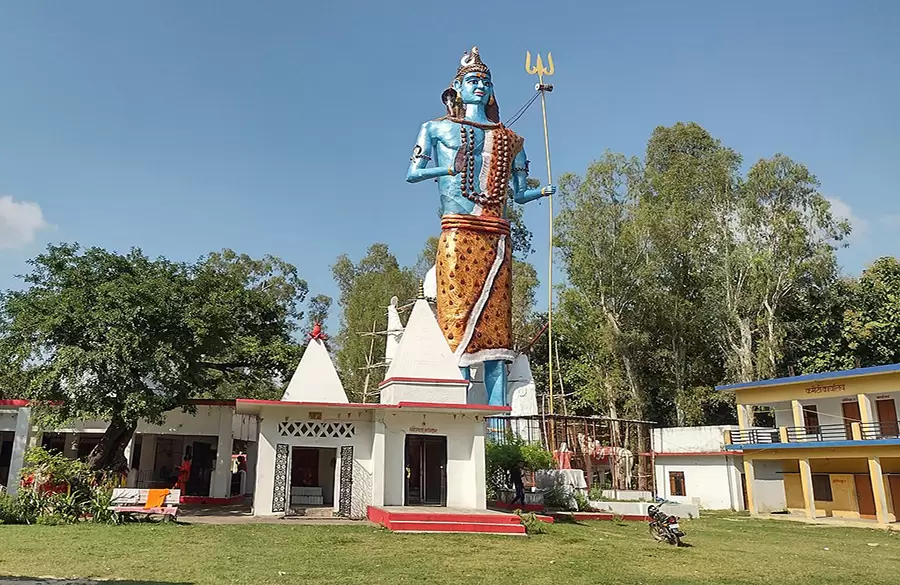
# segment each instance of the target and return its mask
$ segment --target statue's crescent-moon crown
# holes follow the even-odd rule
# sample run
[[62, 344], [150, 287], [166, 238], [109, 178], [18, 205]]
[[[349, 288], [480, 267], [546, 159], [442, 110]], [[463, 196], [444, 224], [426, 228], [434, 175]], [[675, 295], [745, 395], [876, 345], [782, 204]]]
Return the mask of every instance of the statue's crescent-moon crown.
[[490, 70], [482, 61], [479, 53], [478, 46], [473, 46], [471, 51], [464, 54], [460, 60], [460, 65], [455, 76], [454, 81], [460, 81], [467, 73], [478, 72], [490, 75]]

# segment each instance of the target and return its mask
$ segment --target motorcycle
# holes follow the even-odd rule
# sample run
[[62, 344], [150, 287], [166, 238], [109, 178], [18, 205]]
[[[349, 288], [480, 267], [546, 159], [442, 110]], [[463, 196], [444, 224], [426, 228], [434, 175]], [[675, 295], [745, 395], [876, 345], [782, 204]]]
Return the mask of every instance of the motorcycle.
[[659, 507], [652, 505], [648, 507], [648, 515], [651, 519], [649, 526], [651, 536], [656, 540], [660, 542], [664, 541], [675, 546], [681, 546], [681, 538], [686, 535], [680, 528], [677, 517], [665, 514]]

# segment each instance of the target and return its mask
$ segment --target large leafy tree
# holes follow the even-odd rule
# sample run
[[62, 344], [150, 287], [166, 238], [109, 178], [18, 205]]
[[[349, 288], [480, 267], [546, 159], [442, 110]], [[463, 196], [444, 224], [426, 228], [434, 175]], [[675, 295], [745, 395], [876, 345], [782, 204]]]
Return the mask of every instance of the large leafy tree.
[[355, 263], [346, 255], [340, 256], [332, 267], [332, 272], [340, 292], [339, 305], [341, 309], [340, 330], [338, 336], [337, 364], [348, 396], [357, 401], [369, 400], [376, 384], [383, 379], [385, 371], [383, 360], [386, 341], [384, 335], [364, 336], [364, 332], [383, 331], [386, 324], [386, 311], [391, 298], [396, 295], [403, 303], [416, 297], [419, 282], [413, 269], [402, 267], [386, 245], [381, 243], [370, 246], [365, 256]]
[[[572, 323], [570, 341], [580, 345], [582, 354], [614, 355], [620, 384], [605, 391], [607, 405], [624, 405], [629, 416], [646, 419], [648, 404], [646, 380], [641, 368], [648, 346], [645, 308], [653, 285], [653, 264], [650, 258], [651, 244], [645, 215], [640, 207], [644, 181], [640, 161], [609, 153], [590, 166], [584, 178], [566, 174], [560, 181], [561, 210], [557, 219], [558, 231], [557, 243], [567, 272], [569, 288], [563, 295], [561, 306], [564, 322]], [[597, 355], [597, 364], [608, 360]]]
[[300, 355], [292, 335], [302, 314], [299, 307], [308, 290], [292, 265], [270, 255], [257, 260], [228, 250], [211, 254], [193, 263], [172, 262], [163, 258], [151, 259], [136, 249], [124, 254], [64, 244], [51, 246], [30, 262], [31, 272], [24, 276], [25, 290], [5, 292], [0, 309], [0, 360], [16, 373], [20, 391], [50, 420], [103, 419], [111, 423], [88, 459], [92, 468], [123, 469], [126, 464], [123, 453], [140, 419], [160, 423], [166, 411], [179, 407], [188, 408], [191, 398], [218, 395], [224, 385], [251, 395], [275, 391]]
[[[557, 310], [559, 341], [569, 346], [561, 350], [560, 374], [569, 391], [577, 394], [571, 403], [669, 424], [723, 422], [731, 417], [730, 404], [711, 388], [722, 381], [742, 381], [781, 374], [789, 365], [786, 361], [810, 350], [787, 340], [788, 334], [804, 326], [804, 303], [810, 311], [833, 301], [824, 295], [836, 278], [835, 249], [848, 233], [848, 224], [834, 219], [813, 175], [802, 165], [780, 154], [757, 162], [744, 178], [740, 174], [741, 158], [698, 125], [680, 123], [653, 131], [643, 161], [610, 152], [589, 167], [584, 177], [568, 175], [561, 179], [557, 245], [568, 276]], [[822, 331], [823, 345], [832, 331]]]
[[893, 257], [882, 257], [877, 260], [856, 279], [848, 277], [837, 279], [827, 285], [813, 290], [791, 309], [787, 326], [786, 363], [796, 368], [796, 373], [808, 373], [888, 364], [900, 362], [900, 349], [896, 341], [900, 335], [900, 261]]
[[[755, 379], [777, 376], [784, 345], [784, 314], [787, 308], [805, 295], [807, 289], [835, 279], [837, 265], [834, 251], [850, 232], [850, 223], [833, 218], [829, 202], [818, 192], [819, 180], [805, 167], [780, 153], [770, 158], [758, 161], [750, 170], [743, 185], [734, 236], [739, 252], [738, 257], [745, 275], [749, 301], [743, 314], [743, 320], [753, 319], [755, 332]], [[745, 362], [741, 374], [742, 379], [747, 377]], [[741, 351], [744, 359], [748, 349], [745, 345]]]
[[900, 363], [900, 347], [897, 342], [900, 337], [900, 263], [895, 257], [882, 257], [875, 262], [863, 272], [857, 282], [851, 286], [852, 304], [845, 310], [842, 330], [844, 342], [852, 354], [854, 363], [843, 362], [847, 367], [858, 366], [863, 367], [895, 363]]

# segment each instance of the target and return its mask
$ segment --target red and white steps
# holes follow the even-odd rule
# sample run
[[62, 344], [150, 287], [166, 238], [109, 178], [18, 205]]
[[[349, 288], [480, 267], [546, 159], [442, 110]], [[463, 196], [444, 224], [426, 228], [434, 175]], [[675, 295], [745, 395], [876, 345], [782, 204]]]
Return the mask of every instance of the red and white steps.
[[368, 507], [368, 519], [394, 532], [423, 533], [469, 533], [515, 535], [525, 535], [525, 529], [517, 515], [492, 512], [459, 512], [447, 511], [437, 508], [432, 512], [419, 511], [419, 509], [407, 511], [377, 507]]

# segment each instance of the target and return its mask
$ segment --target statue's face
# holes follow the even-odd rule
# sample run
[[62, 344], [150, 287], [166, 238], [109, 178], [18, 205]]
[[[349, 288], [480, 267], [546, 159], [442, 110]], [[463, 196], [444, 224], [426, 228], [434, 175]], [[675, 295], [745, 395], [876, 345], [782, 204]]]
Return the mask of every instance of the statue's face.
[[493, 85], [489, 74], [474, 72], [465, 75], [461, 82], [454, 82], [455, 89], [460, 92], [464, 104], [476, 104], [487, 105], [493, 93]]

